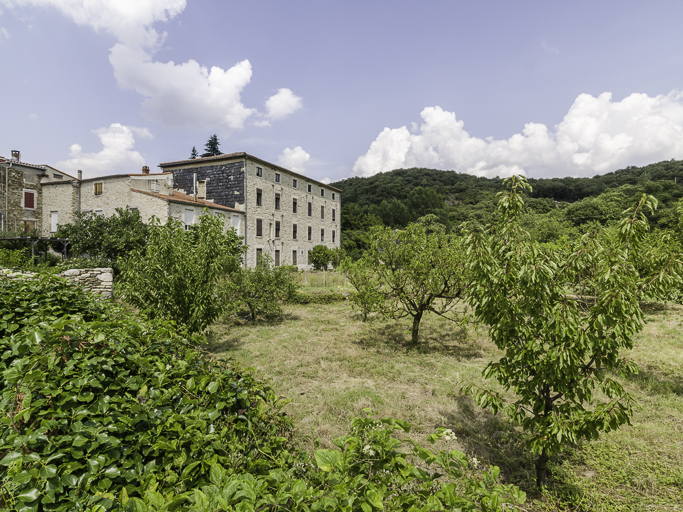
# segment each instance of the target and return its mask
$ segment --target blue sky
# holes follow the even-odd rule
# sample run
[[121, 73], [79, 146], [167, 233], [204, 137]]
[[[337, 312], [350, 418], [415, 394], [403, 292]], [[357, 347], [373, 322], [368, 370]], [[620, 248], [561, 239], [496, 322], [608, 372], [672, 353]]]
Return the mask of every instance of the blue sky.
[[86, 177], [122, 172], [137, 172], [141, 166], [187, 158], [194, 144], [200, 152], [208, 136], [217, 132], [223, 152], [244, 151], [321, 180], [370, 175], [400, 167], [424, 166], [492, 176], [523, 172], [532, 177], [589, 176], [625, 167], [683, 156], [683, 38], [679, 25], [683, 10], [681, 2], [437, 1], [348, 1], [71, 0], [0, 0], [0, 65], [2, 69], [0, 155], [8, 156], [11, 149], [21, 149], [23, 161], [51, 164], [69, 173], [82, 168]]

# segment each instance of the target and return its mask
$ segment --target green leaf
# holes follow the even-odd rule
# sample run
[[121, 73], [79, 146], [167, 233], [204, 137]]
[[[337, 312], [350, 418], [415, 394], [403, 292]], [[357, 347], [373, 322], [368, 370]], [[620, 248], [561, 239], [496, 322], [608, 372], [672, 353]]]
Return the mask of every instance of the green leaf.
[[324, 449], [320, 449], [315, 451], [314, 455], [319, 468], [323, 471], [327, 472], [331, 472], [334, 468], [336, 466], [340, 467], [342, 462], [342, 456], [341, 452], [334, 450]]
[[25, 503], [32, 502], [39, 498], [40, 494], [37, 488], [32, 488], [24, 491], [18, 495], [18, 499]]
[[22, 454], [19, 452], [10, 452], [1, 460], [0, 461], [0, 465], [8, 466], [9, 465], [13, 462], [17, 461], [22, 459]]

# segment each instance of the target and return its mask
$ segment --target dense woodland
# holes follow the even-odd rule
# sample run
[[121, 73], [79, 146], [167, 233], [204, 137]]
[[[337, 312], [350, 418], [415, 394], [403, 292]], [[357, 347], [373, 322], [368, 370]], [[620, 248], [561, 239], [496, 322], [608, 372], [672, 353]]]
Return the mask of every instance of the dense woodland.
[[[483, 225], [493, 223], [496, 211], [497, 193], [503, 190], [503, 179], [478, 177], [472, 175], [434, 169], [415, 168], [396, 170], [366, 178], [350, 178], [331, 184], [343, 191], [342, 226], [342, 248], [356, 260], [368, 246], [367, 234], [370, 227], [377, 225], [402, 228], [427, 214], [436, 214], [449, 231], [458, 231], [462, 223], [469, 221]], [[630, 167], [590, 178], [575, 178], [529, 179], [532, 190], [525, 202], [525, 212], [521, 220], [523, 226], [540, 242], [559, 242], [563, 237], [574, 238], [596, 224], [611, 225], [619, 220], [621, 212], [628, 208], [644, 193], [654, 195], [659, 201], [659, 209], [648, 219], [653, 228], [673, 228], [676, 222], [672, 207], [683, 195], [683, 161], [670, 160], [639, 167]]]

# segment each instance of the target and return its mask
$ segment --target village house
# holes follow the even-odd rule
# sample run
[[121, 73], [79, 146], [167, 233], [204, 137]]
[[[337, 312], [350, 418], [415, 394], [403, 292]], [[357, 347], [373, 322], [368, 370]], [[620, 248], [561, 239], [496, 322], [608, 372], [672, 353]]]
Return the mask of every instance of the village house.
[[173, 173], [173, 188], [225, 206], [244, 212], [244, 242], [248, 247], [246, 262], [247, 267], [254, 267], [260, 256], [267, 253], [272, 257], [275, 265], [286, 264], [305, 269], [310, 268], [310, 251], [317, 245], [324, 245], [332, 249], [340, 247], [340, 230], [341, 190], [245, 153], [233, 153], [216, 156], [177, 161], [158, 164], [163, 171]]

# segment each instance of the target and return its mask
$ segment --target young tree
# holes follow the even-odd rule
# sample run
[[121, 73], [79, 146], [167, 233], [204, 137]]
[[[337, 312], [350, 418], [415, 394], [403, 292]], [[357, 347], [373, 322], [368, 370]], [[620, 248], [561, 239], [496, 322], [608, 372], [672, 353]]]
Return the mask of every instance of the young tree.
[[224, 221], [206, 212], [200, 216], [199, 224], [189, 231], [185, 231], [183, 223], [172, 219], [162, 226], [157, 219], [153, 218], [148, 244], [145, 248], [136, 250], [124, 262], [120, 285], [122, 293], [128, 303], [147, 311], [150, 316], [170, 318], [186, 326], [190, 333], [201, 332], [221, 314], [224, 306], [217, 298], [217, 285], [225, 276], [239, 269], [239, 258], [243, 251], [241, 239], [230, 229], [223, 233]]
[[327, 269], [330, 263], [335, 256], [334, 252], [326, 246], [321, 244], [314, 247], [311, 252], [310, 259], [312, 264], [316, 270], [320, 270]]
[[373, 273], [375, 278], [366, 280], [358, 291], [369, 298], [380, 297], [376, 302], [380, 315], [391, 318], [413, 317], [411, 344], [417, 346], [420, 323], [425, 313], [432, 312], [455, 321], [454, 309], [462, 300], [467, 282], [460, 239], [454, 236], [445, 235], [443, 231], [422, 223], [415, 223], [400, 231], [394, 231], [388, 228], [374, 228], [371, 234], [372, 244], [359, 261], [358, 271], [351, 268], [351, 282], [361, 282], [363, 273]]
[[349, 281], [356, 290], [355, 294], [350, 295], [350, 299], [360, 310], [362, 316], [363, 322], [367, 321], [368, 316], [370, 313], [382, 310], [383, 304], [384, 296], [380, 291], [381, 286], [373, 269], [360, 260], [354, 261], [350, 258], [346, 258], [341, 264], [342, 271], [345, 271]]
[[191, 154], [189, 158], [191, 159], [195, 159], [199, 156], [195, 146], [193, 146], [192, 149]]
[[214, 135], [210, 136], [205, 145], [205, 152], [200, 156], [204, 157], [217, 156], [223, 154], [219, 149], [220, 143], [216, 134], [212, 134]]
[[[517, 398], [509, 403], [499, 394], [465, 385], [462, 390], [473, 392], [479, 404], [496, 412], [502, 409], [532, 434], [528, 446], [539, 455], [536, 465], [538, 487], [545, 486], [549, 457], [559, 452], [563, 444], [596, 437], [629, 422], [633, 400], [613, 375], [636, 372], [637, 367], [619, 354], [633, 346], [633, 336], [643, 328], [643, 314], [639, 305], [639, 298], [645, 289], [671, 283], [664, 275], [642, 279], [630, 261], [630, 255], [639, 251], [648, 226], [644, 211], [655, 209], [656, 199], [645, 195], [636, 206], [628, 210], [619, 225], [615, 243], [603, 243], [598, 230], [587, 234], [570, 250], [552, 250], [536, 242], [519, 226], [518, 217], [523, 209], [522, 193], [531, 189], [523, 176], [506, 179], [509, 190], [500, 196], [498, 225], [487, 230], [470, 229], [466, 239], [467, 259], [473, 282], [468, 291], [469, 302], [474, 307], [477, 319], [488, 326], [491, 338], [504, 353], [499, 361], [489, 363], [484, 371], [485, 378], [495, 378], [508, 390], [515, 391]], [[594, 394], [599, 389], [606, 398], [600, 402]]]
[[273, 266], [268, 254], [262, 256], [255, 268], [242, 268], [232, 273], [221, 285], [220, 292], [223, 303], [232, 311], [245, 307], [249, 309], [252, 321], [256, 321], [257, 315], [281, 316], [283, 302], [296, 293], [297, 287], [291, 271], [287, 267], [279, 266]]

